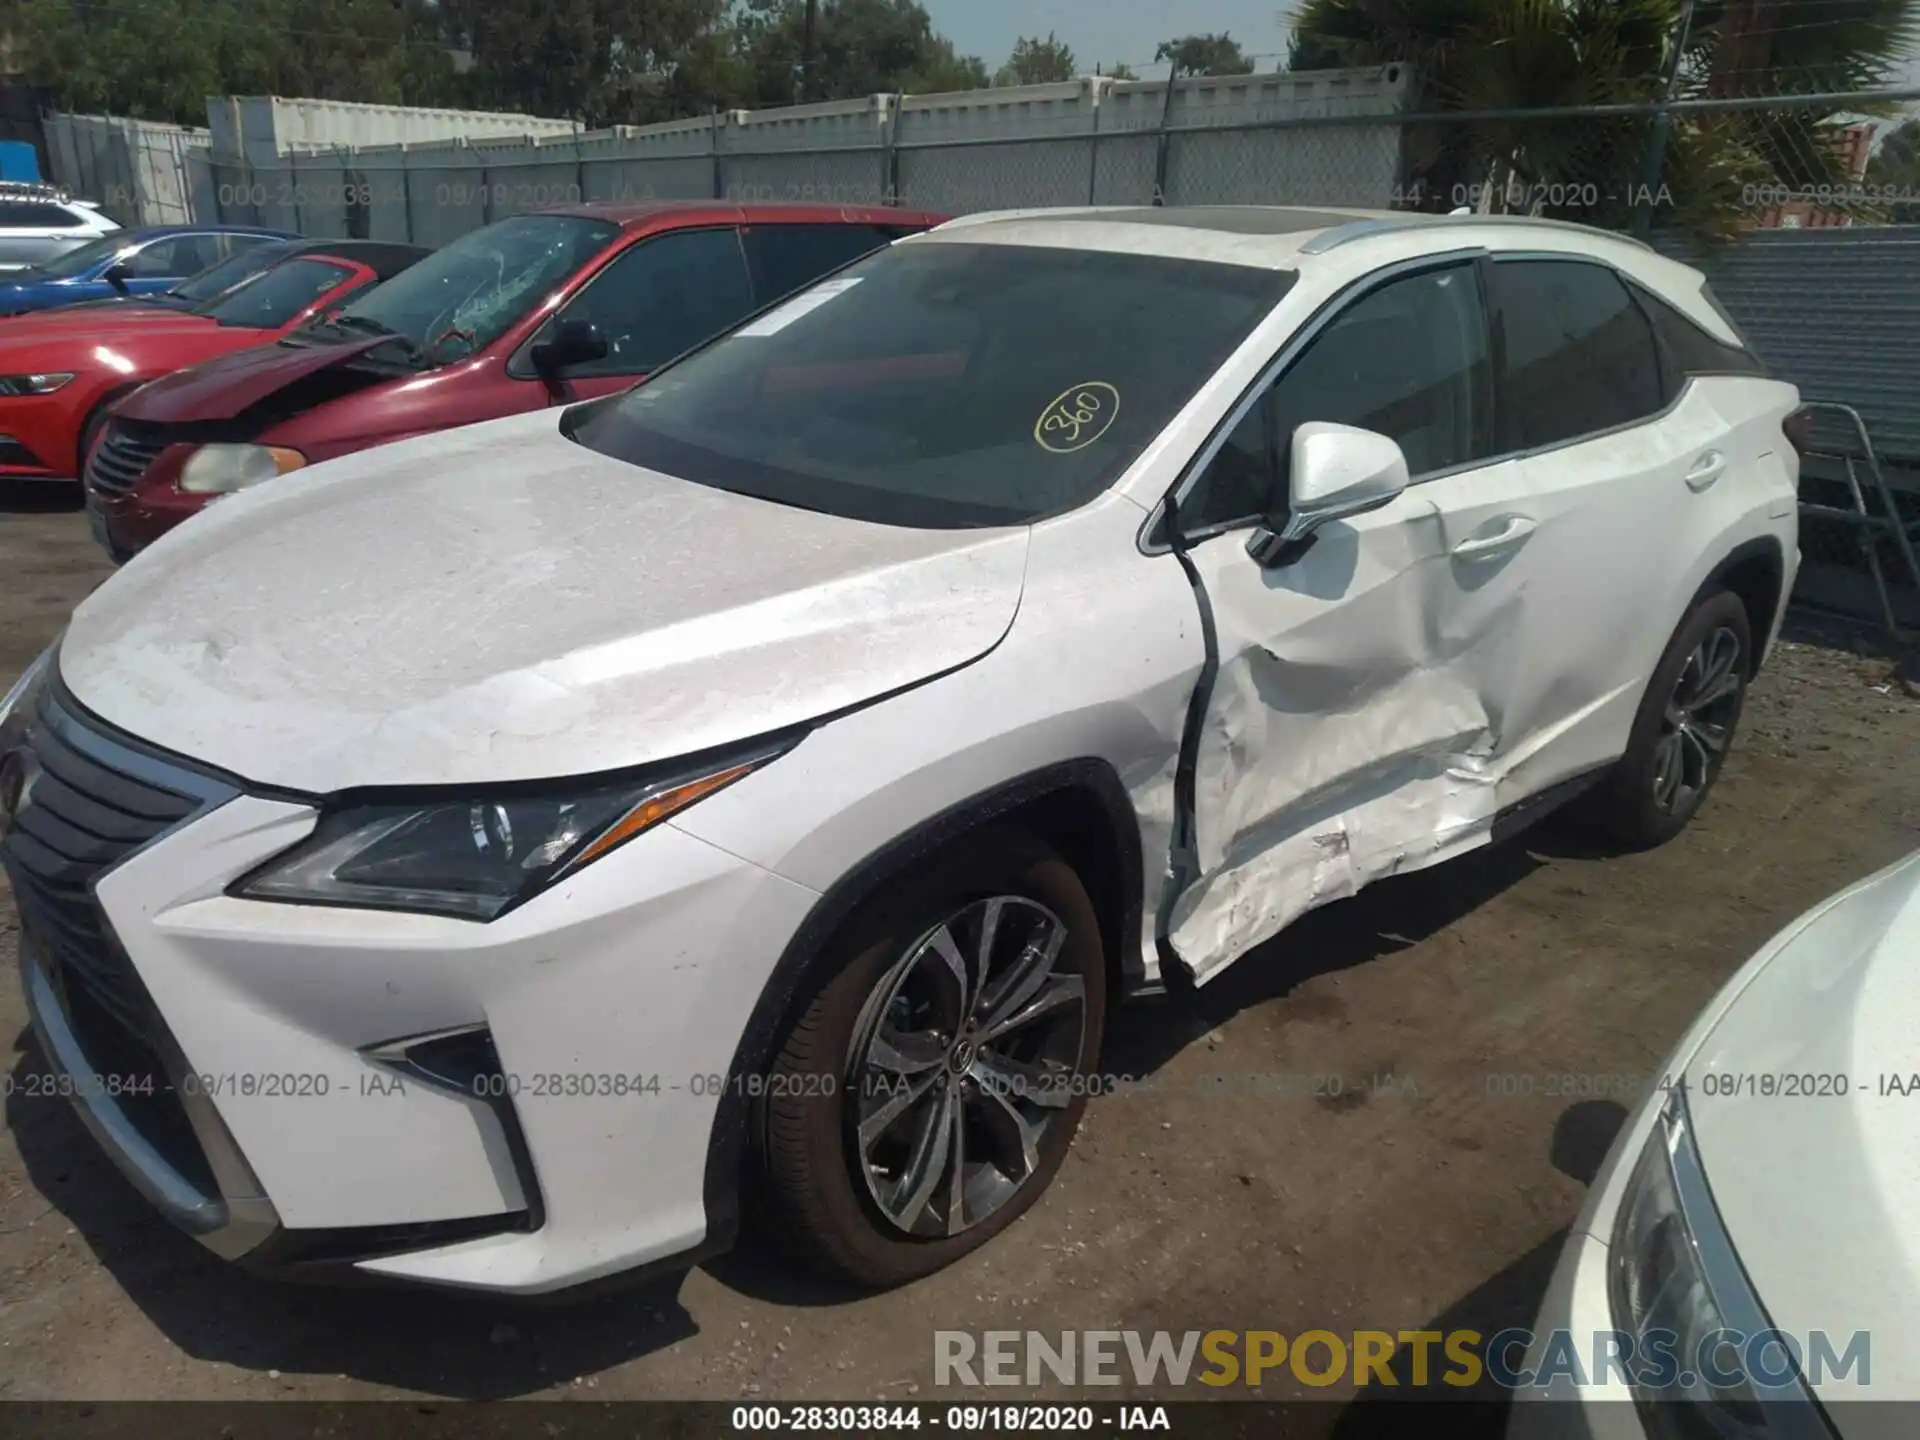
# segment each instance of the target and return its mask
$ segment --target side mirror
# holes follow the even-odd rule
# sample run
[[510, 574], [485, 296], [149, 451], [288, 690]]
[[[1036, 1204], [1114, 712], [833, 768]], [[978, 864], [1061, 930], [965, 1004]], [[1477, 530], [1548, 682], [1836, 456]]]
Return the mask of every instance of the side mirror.
[[562, 321], [549, 337], [531, 346], [530, 359], [535, 371], [542, 379], [551, 382], [567, 367], [603, 359], [610, 353], [607, 342], [595, 322], [583, 319]]
[[130, 273], [130, 268], [124, 260], [115, 260], [103, 273], [103, 278], [117, 291], [125, 294]]
[[1400, 495], [1411, 481], [1406, 459], [1398, 443], [1385, 435], [1332, 422], [1309, 422], [1298, 426], [1290, 440], [1291, 491], [1285, 520], [1259, 528], [1248, 544], [1248, 554], [1265, 567], [1287, 564], [1300, 555], [1314, 534], [1326, 524], [1380, 508]]

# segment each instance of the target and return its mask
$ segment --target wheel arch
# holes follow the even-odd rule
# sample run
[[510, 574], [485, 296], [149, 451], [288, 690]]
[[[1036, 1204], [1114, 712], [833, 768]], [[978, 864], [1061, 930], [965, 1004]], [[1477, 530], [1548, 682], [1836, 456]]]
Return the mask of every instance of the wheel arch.
[[96, 421], [103, 420], [107, 410], [147, 382], [141, 379], [124, 382], [108, 389], [85, 413], [75, 434], [75, 476], [84, 481], [88, 457], [86, 443], [88, 432]]
[[[1113, 998], [1139, 987], [1145, 977], [1137, 939], [1142, 921], [1143, 871], [1139, 825], [1128, 794], [1110, 762], [1085, 757], [1053, 764], [1010, 779], [945, 809], [901, 833], [851, 868], [816, 901], [774, 966], [737, 1045], [730, 1075], [764, 1074], [829, 940], [858, 908], [907, 871], [934, 861], [942, 850], [989, 824], [1010, 824], [1028, 831], [1060, 852], [1086, 884], [1101, 925]], [[703, 1189], [709, 1252], [730, 1246], [739, 1230], [741, 1196], [751, 1144], [753, 1102], [742, 1085], [723, 1088], [710, 1135]]]
[[1777, 536], [1763, 536], [1746, 541], [1734, 547], [1713, 569], [1688, 606], [1688, 613], [1710, 594], [1723, 590], [1733, 592], [1746, 609], [1753, 642], [1748, 669], [1748, 679], [1757, 675], [1766, 655], [1776, 619], [1788, 599], [1784, 593], [1786, 568], [1783, 547]]

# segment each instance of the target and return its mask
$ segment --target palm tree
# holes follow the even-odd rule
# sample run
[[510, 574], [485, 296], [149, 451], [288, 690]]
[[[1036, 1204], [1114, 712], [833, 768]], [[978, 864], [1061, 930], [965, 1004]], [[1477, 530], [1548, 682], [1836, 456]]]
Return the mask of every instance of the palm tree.
[[[1290, 62], [1295, 70], [1406, 61], [1420, 78], [1419, 110], [1535, 112], [1658, 100], [1672, 67], [1676, 99], [1856, 91], [1885, 83], [1896, 57], [1909, 53], [1920, 30], [1920, 0], [1696, 0], [1683, 53], [1675, 56], [1686, 0], [1307, 0], [1295, 20]], [[1656, 190], [1647, 188], [1644, 168], [1653, 130], [1652, 116], [1521, 115], [1411, 126], [1405, 142], [1408, 186], [1428, 208], [1526, 209], [1612, 225], [1623, 224], [1637, 199], [1660, 199], [1659, 219], [1709, 234], [1724, 234], [1740, 223], [1743, 199], [1757, 184], [1844, 184], [1841, 160], [1826, 131], [1834, 113], [1818, 106], [1703, 114], [1675, 121], [1664, 144]]]

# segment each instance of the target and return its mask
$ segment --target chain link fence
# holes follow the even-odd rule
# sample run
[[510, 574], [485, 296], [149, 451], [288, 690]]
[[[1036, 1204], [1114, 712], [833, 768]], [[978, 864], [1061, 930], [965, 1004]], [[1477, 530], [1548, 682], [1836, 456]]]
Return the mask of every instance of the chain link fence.
[[[1873, 142], [1892, 117], [1920, 109], [1920, 89], [1847, 94], [1742, 96], [1548, 110], [1408, 113], [1406, 78], [1391, 72], [1348, 72], [1353, 84], [1279, 75], [1183, 82], [1084, 82], [979, 96], [875, 97], [865, 102], [732, 114], [534, 142], [490, 141], [295, 154], [261, 169], [170, 136], [123, 136], [127, 159], [82, 161], [82, 175], [134, 200], [157, 188], [196, 219], [437, 246], [506, 215], [579, 200], [697, 200], [893, 205], [944, 213], [1069, 205], [1254, 204], [1533, 215], [1634, 232], [1706, 269], [1767, 360], [1811, 398], [1856, 406], [1876, 455], [1851, 423], [1824, 412], [1806, 482], [1815, 504], [1899, 517], [1900, 532], [1812, 514], [1804, 547], [1813, 568], [1835, 572], [1841, 596], [1881, 565], [1902, 615], [1920, 622], [1920, 588], [1903, 539], [1920, 524], [1920, 203], [1911, 178], [1876, 167]], [[1866, 590], [1849, 608], [1878, 611]], [[171, 166], [177, 181], [153, 184]]]

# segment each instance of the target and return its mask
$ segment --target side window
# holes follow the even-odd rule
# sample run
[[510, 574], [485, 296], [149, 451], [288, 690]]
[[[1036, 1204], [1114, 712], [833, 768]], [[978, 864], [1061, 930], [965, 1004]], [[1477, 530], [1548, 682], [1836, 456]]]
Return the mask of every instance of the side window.
[[1622, 282], [1610, 269], [1584, 261], [1497, 261], [1491, 268], [1494, 300], [1504, 339], [1506, 443], [1512, 449], [1534, 449], [1629, 424], [1659, 412], [1666, 403], [1652, 329]]
[[210, 253], [211, 248], [204, 237], [185, 235], [159, 240], [142, 248], [126, 262], [128, 273], [135, 278], [148, 279], [185, 277], [205, 268], [212, 260], [202, 258], [203, 249]]
[[1717, 339], [1664, 300], [1643, 287], [1635, 286], [1633, 292], [1652, 324], [1662, 355], [1666, 397], [1670, 402], [1683, 387], [1687, 376], [1703, 374], [1765, 375], [1765, 368], [1749, 350]]
[[1179, 526], [1184, 533], [1255, 519], [1265, 513], [1275, 492], [1279, 473], [1272, 430], [1274, 392], [1270, 389], [1242, 416], [1179, 506]]
[[261, 245], [269, 242], [270, 237], [231, 233], [223, 233], [200, 237], [202, 245], [209, 254], [205, 268], [233, 257], [256, 249]]
[[850, 224], [774, 225], [755, 225], [743, 231], [742, 238], [760, 305], [768, 304], [808, 285], [819, 278], [889, 242], [889, 236], [876, 227]]
[[0, 228], [69, 229], [86, 222], [61, 206], [52, 202], [15, 200], [11, 201], [0, 201]]
[[573, 376], [644, 374], [737, 322], [756, 308], [737, 234], [733, 229], [677, 230], [639, 243], [619, 255], [561, 310], [554, 323], [586, 319], [598, 326], [609, 347], [604, 360], [568, 368]]
[[1262, 401], [1240, 423], [1182, 506], [1183, 529], [1225, 524], [1258, 516], [1266, 509], [1268, 496], [1285, 497], [1293, 430], [1310, 421], [1336, 422], [1375, 431], [1399, 442], [1415, 478], [1492, 454], [1486, 333], [1473, 267], [1457, 265], [1417, 273], [1384, 285], [1346, 306], [1285, 370]]

